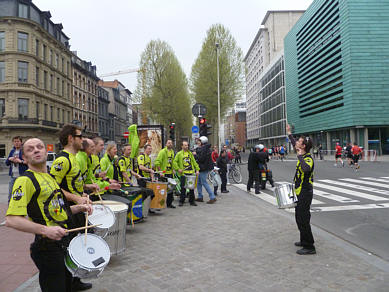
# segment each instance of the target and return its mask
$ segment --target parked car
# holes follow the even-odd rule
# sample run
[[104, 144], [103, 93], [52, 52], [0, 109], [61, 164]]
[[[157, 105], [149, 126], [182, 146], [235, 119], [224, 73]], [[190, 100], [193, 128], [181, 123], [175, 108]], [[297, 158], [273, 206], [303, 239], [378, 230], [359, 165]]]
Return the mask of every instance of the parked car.
[[53, 162], [56, 158], [56, 153], [54, 152], [48, 152], [47, 155], [47, 159], [46, 164], [48, 172], [50, 172], [51, 167]]

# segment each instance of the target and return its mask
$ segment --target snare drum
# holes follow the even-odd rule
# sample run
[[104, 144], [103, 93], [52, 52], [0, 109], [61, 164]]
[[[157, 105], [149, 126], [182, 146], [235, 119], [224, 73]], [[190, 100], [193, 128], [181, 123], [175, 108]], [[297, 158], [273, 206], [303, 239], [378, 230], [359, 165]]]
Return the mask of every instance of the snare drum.
[[124, 251], [126, 247], [126, 229], [127, 219], [128, 205], [126, 204], [115, 201], [110, 201], [106, 200], [104, 203], [114, 214], [116, 219], [114, 225], [108, 229], [108, 232], [105, 239], [110, 249], [111, 255], [116, 255]]
[[94, 234], [87, 234], [86, 245], [85, 242], [85, 234], [80, 234], [71, 240], [65, 256], [65, 264], [70, 273], [75, 277], [82, 278], [91, 278], [99, 276], [109, 262], [110, 258], [110, 250], [108, 244], [100, 237]]
[[109, 228], [113, 226], [115, 222], [115, 214], [111, 211], [112, 210], [104, 205], [96, 204], [97, 205], [93, 205], [93, 214], [88, 216], [88, 220], [91, 225], [96, 225], [101, 224], [101, 225], [94, 228], [94, 234], [95, 234], [103, 238], [105, 237], [107, 233]]
[[195, 189], [196, 177], [195, 175], [185, 175], [186, 179], [185, 186], [186, 189], [194, 190]]
[[291, 208], [295, 207], [297, 204], [297, 197], [295, 193], [293, 184], [287, 183], [283, 184], [281, 184], [275, 187], [274, 191], [275, 197], [276, 197], [278, 206], [280, 209]]
[[175, 179], [171, 178], [167, 178], [168, 186], [168, 191], [170, 192], [175, 190], [176, 189], [177, 181]]

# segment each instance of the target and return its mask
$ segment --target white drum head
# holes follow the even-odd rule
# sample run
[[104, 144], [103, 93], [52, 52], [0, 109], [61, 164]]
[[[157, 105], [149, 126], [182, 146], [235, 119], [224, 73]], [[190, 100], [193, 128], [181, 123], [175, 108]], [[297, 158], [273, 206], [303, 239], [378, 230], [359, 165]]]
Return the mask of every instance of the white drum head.
[[93, 205], [93, 214], [88, 216], [88, 221], [89, 221], [91, 225], [95, 225], [100, 224], [97, 228], [103, 229], [107, 229], [111, 227], [115, 222], [115, 216], [113, 212], [110, 208], [103, 205], [102, 205], [96, 204], [98, 205]]
[[109, 200], [104, 200], [104, 205], [109, 208], [114, 212], [120, 212], [126, 210], [128, 210], [128, 205], [121, 202]]
[[99, 269], [105, 267], [109, 263], [110, 257], [110, 250], [108, 244], [100, 237], [96, 235], [92, 234], [87, 234], [86, 245], [85, 242], [85, 234], [80, 234], [71, 240], [69, 245], [68, 250], [69, 255], [75, 263], [82, 267], [89, 269]]
[[176, 184], [177, 186], [177, 184], [176, 180], [172, 178], [168, 178], [168, 183], [169, 183], [175, 186]]

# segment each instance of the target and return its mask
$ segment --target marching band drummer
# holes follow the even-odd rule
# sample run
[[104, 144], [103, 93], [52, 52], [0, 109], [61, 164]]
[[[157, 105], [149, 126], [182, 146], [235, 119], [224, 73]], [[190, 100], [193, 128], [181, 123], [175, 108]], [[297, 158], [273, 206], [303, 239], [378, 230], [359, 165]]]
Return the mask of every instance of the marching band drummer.
[[[185, 174], [190, 175], [194, 174], [198, 175], [200, 169], [192, 153], [189, 149], [188, 141], [183, 141], [181, 145], [182, 145], [182, 150], [177, 153], [175, 158], [173, 162], [173, 168], [178, 172], [180, 176], [181, 192], [180, 197], [179, 206], [183, 206], [185, 200], [186, 190], [185, 186], [186, 180]], [[189, 192], [189, 202], [191, 206], [198, 206], [195, 202], [195, 197], [193, 188]]]
[[[72, 276], [65, 266], [64, 260], [65, 254], [65, 247], [68, 243], [68, 238], [66, 229], [72, 213], [87, 212], [91, 215], [92, 209], [89, 204], [79, 204], [70, 207], [67, 200], [56, 181], [47, 171], [46, 165], [47, 153], [44, 143], [39, 138], [31, 138], [26, 141], [23, 146], [23, 159], [27, 162], [29, 169], [25, 174], [17, 178], [13, 187], [11, 200], [6, 215], [6, 226], [25, 232], [35, 234], [35, 240], [31, 245], [30, 249], [32, 258], [39, 271], [39, 279], [40, 287], [43, 292], [56, 291], [61, 292], [72, 291]], [[28, 216], [30, 220], [25, 217]]]
[[119, 176], [122, 182], [127, 182], [125, 183], [131, 184], [131, 180], [132, 176], [136, 177], [137, 179], [141, 178], [141, 176], [133, 170], [133, 168], [132, 161], [130, 157], [132, 149], [132, 146], [128, 144], [125, 144], [122, 149], [123, 153], [123, 154], [119, 159], [118, 163], [119, 167]]
[[[151, 145], [147, 144], [144, 147], [144, 153], [139, 155], [137, 159], [139, 172], [140, 175], [145, 178], [150, 178], [154, 181], [154, 172], [152, 168], [150, 155], [152, 151], [152, 149]], [[142, 187], [146, 187], [146, 182], [138, 179], [138, 185]]]
[[[70, 204], [70, 205], [79, 204], [91, 203], [84, 191], [84, 182], [79, 165], [76, 159], [76, 154], [82, 147], [83, 136], [79, 127], [73, 124], [66, 124], [59, 133], [59, 138], [61, 145], [65, 148], [57, 156], [51, 167], [50, 174], [54, 177]], [[90, 289], [93, 285], [89, 283], [84, 283], [77, 277], [73, 277], [73, 289], [74, 291]], [[80, 213], [72, 217], [77, 228], [85, 225], [85, 217], [83, 213]], [[89, 189], [96, 192], [96, 186], [91, 186]]]
[[300, 232], [300, 241], [295, 243], [295, 245], [302, 248], [296, 253], [302, 255], [316, 254], [316, 250], [314, 244], [314, 240], [310, 224], [310, 207], [313, 197], [313, 183], [314, 161], [312, 156], [309, 152], [312, 147], [312, 140], [308, 137], [301, 137], [296, 141], [292, 135], [289, 124], [286, 125], [288, 136], [294, 148], [296, 149], [298, 161], [294, 178], [294, 184], [295, 190], [298, 200], [295, 209], [295, 216], [297, 225]]
[[[173, 178], [173, 163], [174, 157], [173, 142], [170, 138], [166, 142], [166, 146], [159, 152], [157, 157], [155, 161], [155, 165], [156, 169], [163, 172], [164, 176], [169, 178]], [[172, 203], [174, 199], [173, 194], [172, 192], [168, 192], [167, 197], [166, 203], [168, 208], [176, 208]]]
[[101, 170], [106, 173], [106, 177], [111, 180], [110, 181], [110, 182], [119, 181], [119, 169], [118, 165], [117, 148], [116, 144], [114, 142], [110, 142], [107, 147], [106, 152], [104, 156], [101, 160], [100, 162]]

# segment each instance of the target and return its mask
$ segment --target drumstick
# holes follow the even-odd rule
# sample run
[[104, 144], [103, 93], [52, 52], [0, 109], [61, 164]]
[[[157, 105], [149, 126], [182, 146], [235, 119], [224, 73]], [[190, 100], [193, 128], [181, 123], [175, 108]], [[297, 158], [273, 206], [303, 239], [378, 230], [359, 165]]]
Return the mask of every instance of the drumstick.
[[97, 225], [92, 225], [81, 227], [76, 228], [72, 229], [66, 230], [67, 233], [79, 231], [85, 229], [93, 228], [99, 226], [103, 224], [95, 224]]
[[116, 201], [114, 202], [110, 201], [112, 202], [100, 201], [96, 201], [91, 203], [94, 205], [100, 205], [98, 204], [105, 205], [118, 205], [123, 204], [123, 203]]
[[[89, 212], [87, 210], [86, 214], [85, 227], [89, 226], [88, 225], [88, 216]], [[85, 228], [85, 246], [87, 242], [87, 228]], [[89, 195], [87, 195], [88, 201], [89, 203]]]

